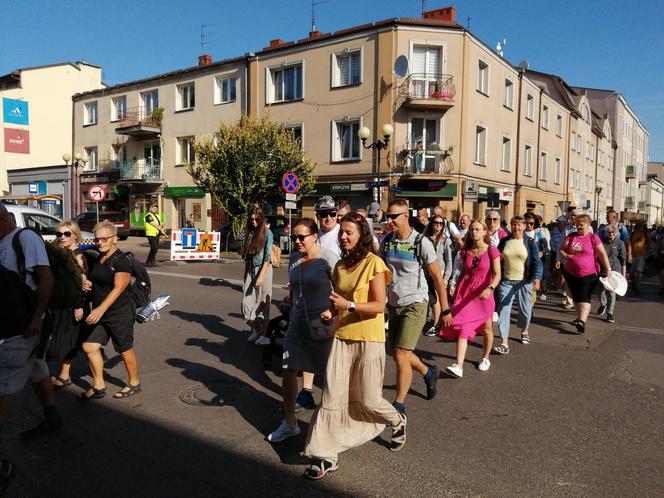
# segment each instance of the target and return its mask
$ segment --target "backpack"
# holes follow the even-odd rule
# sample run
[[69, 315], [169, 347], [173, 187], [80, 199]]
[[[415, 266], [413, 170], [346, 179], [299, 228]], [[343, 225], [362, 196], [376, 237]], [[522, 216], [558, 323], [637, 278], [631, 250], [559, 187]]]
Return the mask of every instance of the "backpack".
[[[430, 307], [437, 303], [437, 296], [434, 282], [425, 265], [425, 263], [422, 254], [422, 241], [425, 236], [424, 233], [418, 233], [414, 242], [415, 255], [419, 264], [419, 268], [423, 273], [428, 286], [428, 303]], [[394, 239], [396, 235], [392, 232], [385, 238], [384, 247], [386, 249], [388, 246]], [[419, 286], [419, 276], [418, 278], [418, 288]], [[385, 251], [384, 249], [383, 255], [385, 255]], [[382, 259], [386, 260], [385, 256]]]
[[17, 273], [0, 264], [0, 321], [3, 325], [0, 329], [0, 339], [4, 339], [15, 336], [24, 334], [32, 319], [37, 302], [37, 295], [26, 283], [24, 279]]
[[73, 251], [63, 248], [54, 243], [44, 242], [40, 234], [31, 228], [21, 228], [14, 236], [11, 244], [16, 256], [19, 274], [25, 282], [26, 273], [25, 256], [19, 237], [24, 230], [30, 230], [37, 234], [44, 244], [50, 266], [54, 279], [52, 294], [49, 303], [49, 309], [69, 309], [81, 304], [83, 300], [82, 291], [82, 275], [81, 268], [76, 260]]
[[130, 262], [131, 266], [131, 281], [127, 288], [130, 298], [134, 305], [137, 311], [146, 306], [150, 303], [151, 283], [149, 275], [143, 263], [137, 260], [134, 254], [130, 252], [122, 252], [118, 250], [116, 255], [109, 266], [114, 273], [116, 272], [113, 262], [120, 256], [126, 256]]

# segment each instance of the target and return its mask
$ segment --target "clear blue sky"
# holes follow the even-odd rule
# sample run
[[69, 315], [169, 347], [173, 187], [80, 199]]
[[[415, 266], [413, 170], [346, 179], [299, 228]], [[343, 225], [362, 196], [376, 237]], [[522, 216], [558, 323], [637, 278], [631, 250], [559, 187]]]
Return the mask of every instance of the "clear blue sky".
[[[201, 24], [207, 24], [208, 44], [204, 49], [217, 60], [264, 48], [272, 38], [295, 40], [307, 36], [311, 21], [311, 0], [190, 0], [186, 1], [160, 0], [0, 0], [3, 27], [0, 33], [0, 75], [18, 68], [67, 61], [83, 60], [102, 66], [106, 83], [114, 84], [194, 65], [199, 54]], [[561, 75], [569, 84], [617, 90], [625, 96], [650, 133], [650, 160], [664, 161], [664, 2], [660, 0], [617, 1], [613, 0], [469, 0], [455, 4], [441, 0], [427, 0], [427, 9], [456, 5], [458, 23], [465, 25], [469, 16], [471, 31], [491, 47], [506, 37], [505, 57], [515, 64], [528, 59], [531, 68]], [[420, 17], [421, 0], [317, 0], [317, 28], [326, 32], [393, 17]]]

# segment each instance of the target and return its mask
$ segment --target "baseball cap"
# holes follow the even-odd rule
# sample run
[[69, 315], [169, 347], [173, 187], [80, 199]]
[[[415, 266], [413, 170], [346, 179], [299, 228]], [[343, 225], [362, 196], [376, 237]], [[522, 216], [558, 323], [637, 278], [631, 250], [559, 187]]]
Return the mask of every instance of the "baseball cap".
[[337, 210], [338, 208], [337, 204], [331, 196], [324, 196], [319, 198], [317, 202], [314, 207], [315, 212], [330, 210]]
[[374, 201], [369, 205], [368, 212], [369, 216], [373, 216], [377, 213], [380, 208], [380, 204], [379, 203]]
[[558, 217], [556, 221], [562, 223], [567, 222], [567, 217], [563, 215], [562, 215]]

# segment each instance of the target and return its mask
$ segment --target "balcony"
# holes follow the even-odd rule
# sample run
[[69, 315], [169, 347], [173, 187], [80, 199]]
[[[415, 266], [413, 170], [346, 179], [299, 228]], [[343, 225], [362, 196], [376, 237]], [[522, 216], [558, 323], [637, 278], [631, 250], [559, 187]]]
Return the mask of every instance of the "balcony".
[[450, 152], [446, 150], [428, 150], [426, 151], [414, 149], [405, 149], [400, 154], [398, 164], [394, 167], [394, 172], [399, 173], [405, 176], [425, 178], [434, 175], [450, 175], [454, 170], [454, 164]]
[[635, 208], [634, 197], [632, 196], [626, 196], [624, 199], [624, 208], [627, 209], [633, 209]]
[[437, 75], [426, 73], [416, 73], [408, 76], [404, 82], [400, 85], [396, 103], [398, 107], [403, 104], [414, 109], [444, 110], [453, 107], [455, 103], [456, 91], [452, 75]]
[[628, 165], [626, 166], [625, 167], [625, 176], [626, 180], [635, 179], [637, 178], [636, 171], [636, 167], [633, 165]]
[[121, 178], [123, 180], [161, 181], [163, 178], [162, 176], [161, 161], [153, 159], [138, 159], [140, 160], [123, 162], [120, 164]]
[[160, 109], [155, 109], [148, 113], [144, 107], [129, 108], [117, 123], [115, 131], [119, 134], [132, 136], [140, 138], [156, 138], [161, 132], [161, 113]]

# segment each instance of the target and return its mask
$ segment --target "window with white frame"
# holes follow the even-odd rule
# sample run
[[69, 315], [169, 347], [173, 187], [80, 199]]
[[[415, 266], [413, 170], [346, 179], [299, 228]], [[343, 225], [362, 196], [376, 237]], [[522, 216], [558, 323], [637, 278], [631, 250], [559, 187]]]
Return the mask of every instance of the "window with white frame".
[[590, 142], [587, 141], [586, 144], [586, 159], [591, 159], [591, 146]]
[[116, 144], [112, 146], [113, 158], [116, 168], [120, 169], [127, 160], [127, 144]]
[[220, 76], [215, 78], [214, 99], [214, 104], [228, 103], [236, 101], [236, 86], [237, 78], [233, 77], [226, 77]]
[[555, 160], [554, 183], [558, 185], [561, 183], [562, 173], [562, 165], [561, 158], [557, 157], [556, 156]]
[[98, 120], [98, 101], [90, 102], [84, 104], [84, 125], [92, 125], [97, 124]]
[[158, 91], [157, 89], [145, 92], [140, 93], [141, 106], [146, 116], [152, 115], [152, 112], [159, 107], [159, 102]]
[[575, 184], [577, 189], [580, 189], [581, 187], [581, 173], [578, 169], [576, 172], [576, 177]]
[[411, 168], [414, 173], [433, 173], [437, 171], [437, 164], [438, 154], [440, 150], [439, 141], [439, 120], [420, 117], [412, 117], [410, 123], [410, 135], [409, 140], [411, 151]]
[[195, 162], [195, 158], [194, 137], [179, 137], [177, 140], [178, 145], [177, 156], [177, 165], [192, 164]]
[[476, 90], [481, 93], [488, 96], [489, 94], [489, 65], [481, 59], [478, 62], [478, 69], [477, 86]]
[[524, 176], [532, 176], [532, 146], [530, 145], [525, 145], [524, 166]]
[[268, 99], [271, 103], [291, 101], [301, 99], [303, 95], [303, 73], [301, 64], [269, 69], [268, 90]]
[[362, 53], [360, 49], [348, 50], [343, 52], [333, 54], [332, 68], [333, 70], [332, 87], [339, 87], [353, 85], [361, 83], [361, 77]]
[[582, 143], [582, 138], [580, 134], [577, 134], [577, 142], [576, 151], [578, 155], [582, 154], [582, 148], [583, 150]]
[[300, 146], [300, 148], [303, 148], [303, 128], [302, 124], [295, 124], [293, 125], [284, 125], [283, 128], [285, 130], [290, 134], [291, 140], [294, 143], [298, 143]]
[[511, 156], [512, 140], [507, 137], [502, 137], [502, 156], [501, 171], [507, 172], [511, 171]]
[[558, 137], [562, 137], [563, 131], [563, 119], [561, 115], [557, 115], [556, 124], [556, 134]]
[[86, 154], [88, 157], [88, 162], [85, 164], [84, 171], [98, 171], [98, 147], [88, 147], [84, 149]]
[[540, 158], [539, 179], [542, 181], [546, 181], [547, 179], [548, 154], [546, 152], [542, 152]]
[[549, 128], [549, 107], [545, 105], [544, 105], [542, 109], [542, 123], [541, 125], [543, 129], [548, 130]]
[[591, 143], [590, 146], [590, 155], [589, 159], [594, 162], [595, 156], [595, 145]]
[[486, 165], [487, 143], [487, 131], [485, 127], [480, 125], [476, 125], [476, 130], [475, 151], [474, 162], [481, 165]]
[[576, 173], [574, 169], [570, 169], [569, 176], [569, 187], [570, 189], [574, 189], [576, 188], [575, 184], [576, 178]]
[[195, 106], [195, 82], [183, 84], [181, 85], [177, 85], [177, 94], [176, 109], [177, 111], [193, 109]]
[[513, 110], [514, 86], [513, 82], [509, 79], [505, 79], [504, 92], [504, 99], [503, 104], [507, 109]]
[[581, 107], [581, 112], [582, 118], [586, 123], [590, 123], [590, 112], [587, 105], [583, 104]]
[[112, 99], [111, 104], [111, 121], [116, 121], [124, 119], [126, 117], [127, 105], [127, 100], [126, 96], [121, 96]]
[[346, 118], [342, 120], [333, 121], [332, 125], [333, 139], [333, 161], [342, 161], [359, 160], [361, 151], [361, 141], [357, 134], [360, 127], [360, 118]]
[[573, 131], [572, 130], [571, 137], [571, 142], [570, 140], [571, 146], [571, 150], [574, 151], [576, 150], [576, 138], [577, 136], [575, 132]]
[[527, 94], [526, 111], [526, 118], [532, 121], [533, 121], [534, 117], [534, 99], [533, 95], [529, 94]]

